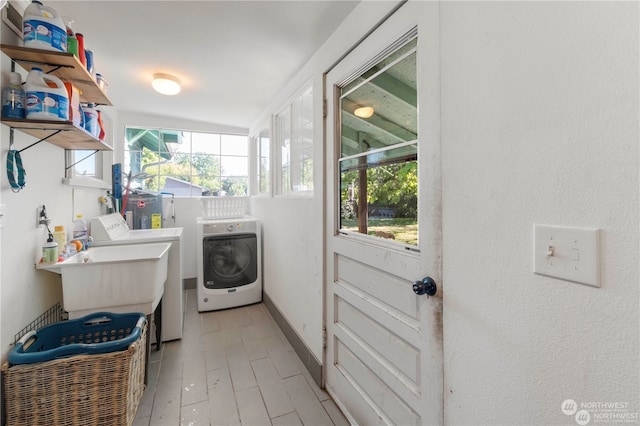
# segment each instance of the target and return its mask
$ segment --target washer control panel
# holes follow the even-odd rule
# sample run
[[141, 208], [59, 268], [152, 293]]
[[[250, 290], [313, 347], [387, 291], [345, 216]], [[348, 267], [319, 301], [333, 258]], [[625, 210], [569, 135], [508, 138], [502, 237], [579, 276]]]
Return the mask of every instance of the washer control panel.
[[233, 222], [233, 219], [222, 221], [202, 221], [202, 234], [204, 235], [247, 232], [255, 232], [257, 228], [256, 226], [256, 222], [252, 220], [240, 220]]

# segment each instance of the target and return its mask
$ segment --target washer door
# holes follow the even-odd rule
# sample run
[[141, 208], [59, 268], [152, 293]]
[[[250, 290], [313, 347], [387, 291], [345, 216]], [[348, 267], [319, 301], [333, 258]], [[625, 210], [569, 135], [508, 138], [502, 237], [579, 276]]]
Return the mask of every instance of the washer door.
[[220, 289], [238, 287], [256, 282], [258, 269], [257, 246], [257, 234], [230, 234], [226, 235], [207, 236], [203, 238], [203, 283], [206, 288], [213, 289]]

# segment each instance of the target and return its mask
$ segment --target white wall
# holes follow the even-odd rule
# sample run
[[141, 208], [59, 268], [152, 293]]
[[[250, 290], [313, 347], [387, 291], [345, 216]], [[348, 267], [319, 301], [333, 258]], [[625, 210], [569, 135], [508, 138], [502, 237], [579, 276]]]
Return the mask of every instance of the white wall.
[[[45, 205], [49, 216], [52, 220], [50, 227], [52, 233], [54, 225], [63, 225], [68, 233], [72, 228], [73, 212], [81, 213], [87, 218], [101, 213], [101, 206], [97, 199], [105, 190], [91, 188], [81, 188], [74, 198], [72, 187], [61, 183], [65, 173], [64, 150], [45, 141], [20, 153], [26, 172], [26, 187], [18, 193], [12, 192], [6, 178], [6, 158], [9, 147], [10, 129], [0, 124], [1, 148], [0, 198], [5, 205], [0, 245], [1, 256], [0, 261], [0, 355], [5, 356], [15, 334], [61, 299], [61, 285], [59, 276], [50, 272], [35, 270], [35, 265], [42, 255], [41, 247], [45, 243], [47, 235], [45, 228], [37, 225], [37, 207]], [[37, 139], [15, 130], [15, 149], [22, 149], [33, 143]], [[11, 60], [2, 53], [0, 86], [5, 87], [11, 68]], [[15, 35], [2, 24], [2, 42], [8, 44], [18, 44]]]
[[[441, 51], [441, 122], [443, 218], [443, 252], [445, 416], [446, 424], [573, 424], [574, 420], [561, 413], [560, 404], [570, 398], [579, 402], [629, 402], [629, 412], [639, 412], [639, 252], [638, 27], [638, 3], [574, 2], [445, 2], [440, 5]], [[321, 353], [320, 323], [322, 278], [318, 267], [321, 256], [320, 193], [312, 199], [254, 198], [254, 212], [265, 221], [265, 290], [315, 354]], [[602, 288], [598, 289], [532, 274], [532, 223], [602, 228]], [[267, 113], [273, 113], [311, 75], [319, 85], [319, 75], [381, 16], [381, 6], [372, 11], [371, 2], [362, 4], [284, 91]]]
[[[4, 211], [1, 245], [2, 254], [0, 284], [1, 301], [0, 314], [0, 346], [2, 355], [8, 351], [13, 335], [61, 299], [61, 287], [59, 275], [44, 271], [36, 271], [34, 266], [42, 255], [41, 248], [46, 240], [47, 234], [45, 227], [37, 225], [37, 208], [44, 204], [51, 220], [50, 229], [52, 233], [55, 225], [63, 225], [68, 234], [72, 229], [73, 211], [81, 213], [87, 218], [101, 213], [101, 206], [97, 199], [105, 191], [93, 188], [79, 188], [82, 194], [77, 191], [74, 198], [73, 188], [61, 183], [65, 173], [64, 150], [48, 143], [43, 142], [28, 149], [21, 154], [26, 173], [26, 187], [17, 194], [11, 191], [6, 178], [6, 169], [3, 164], [0, 181]], [[15, 149], [23, 149], [37, 140], [16, 130], [15, 135]], [[9, 143], [9, 127], [0, 126], [2, 145], [2, 160], [6, 159]], [[2, 82], [6, 81], [7, 75], [5, 68], [5, 56], [2, 60]]]
[[[378, 1], [359, 4], [343, 24], [280, 93], [265, 112], [253, 125], [252, 132], [258, 131], [268, 117], [278, 112], [295, 92], [311, 79], [313, 80], [314, 124], [314, 196], [292, 196], [256, 197], [251, 200], [252, 213], [263, 221], [263, 271], [264, 291], [270, 298], [318, 360], [322, 362], [323, 290], [323, 232], [324, 162], [322, 102], [323, 92], [322, 73], [326, 71], [371, 28], [395, 7], [397, 1]], [[278, 148], [272, 145], [272, 152], [278, 152]]]
[[[441, 4], [441, 30], [443, 218], [445, 417], [448, 424], [576, 424], [559, 410], [563, 400], [629, 402], [629, 412], [639, 412], [639, 245], [638, 30], [638, 2], [448, 2]], [[532, 223], [602, 228], [602, 288], [595, 288], [532, 274]]]

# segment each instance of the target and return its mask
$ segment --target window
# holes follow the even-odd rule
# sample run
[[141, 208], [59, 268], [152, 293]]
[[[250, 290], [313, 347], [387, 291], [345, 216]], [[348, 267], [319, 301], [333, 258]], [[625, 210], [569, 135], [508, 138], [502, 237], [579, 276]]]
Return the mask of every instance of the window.
[[[65, 154], [67, 166], [66, 175], [67, 179], [90, 178], [98, 180], [103, 180], [110, 175], [110, 167], [112, 156], [110, 152], [90, 150], [67, 150]], [[112, 120], [105, 112], [101, 110], [101, 116], [106, 133], [103, 143], [113, 147], [113, 141]]]
[[244, 196], [248, 194], [248, 137], [244, 135], [237, 135], [129, 127], [124, 130], [126, 143], [124, 171], [131, 174], [130, 187], [174, 194], [176, 196]]
[[69, 169], [67, 171], [67, 177], [70, 178], [87, 177], [99, 179], [103, 179], [102, 154], [101, 150], [97, 152], [94, 150], [69, 150], [67, 153], [67, 161]]
[[278, 194], [294, 194], [309, 195], [313, 193], [313, 86], [308, 83], [293, 100], [276, 115], [274, 122], [276, 137], [276, 144], [280, 150], [280, 170]]
[[340, 179], [340, 230], [347, 233], [354, 232], [417, 246], [418, 208], [417, 148], [418, 144], [416, 65], [417, 40], [413, 34], [406, 43], [384, 55], [363, 73], [355, 76], [340, 89], [340, 157], [339, 161]]
[[256, 189], [255, 194], [264, 195], [271, 195], [270, 150], [270, 128], [269, 123], [265, 123], [259, 132], [251, 138], [252, 143], [255, 148], [255, 177]]

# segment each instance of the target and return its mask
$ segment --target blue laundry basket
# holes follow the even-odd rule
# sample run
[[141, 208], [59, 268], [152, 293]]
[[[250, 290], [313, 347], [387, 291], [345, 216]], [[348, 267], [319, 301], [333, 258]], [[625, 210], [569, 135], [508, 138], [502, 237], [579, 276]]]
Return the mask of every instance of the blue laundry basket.
[[139, 339], [146, 321], [145, 315], [141, 313], [116, 314], [107, 312], [98, 312], [76, 319], [52, 324], [28, 333], [19, 340], [8, 356], [8, 362], [12, 365], [37, 363], [79, 355], [101, 354], [125, 350], [134, 342]]

